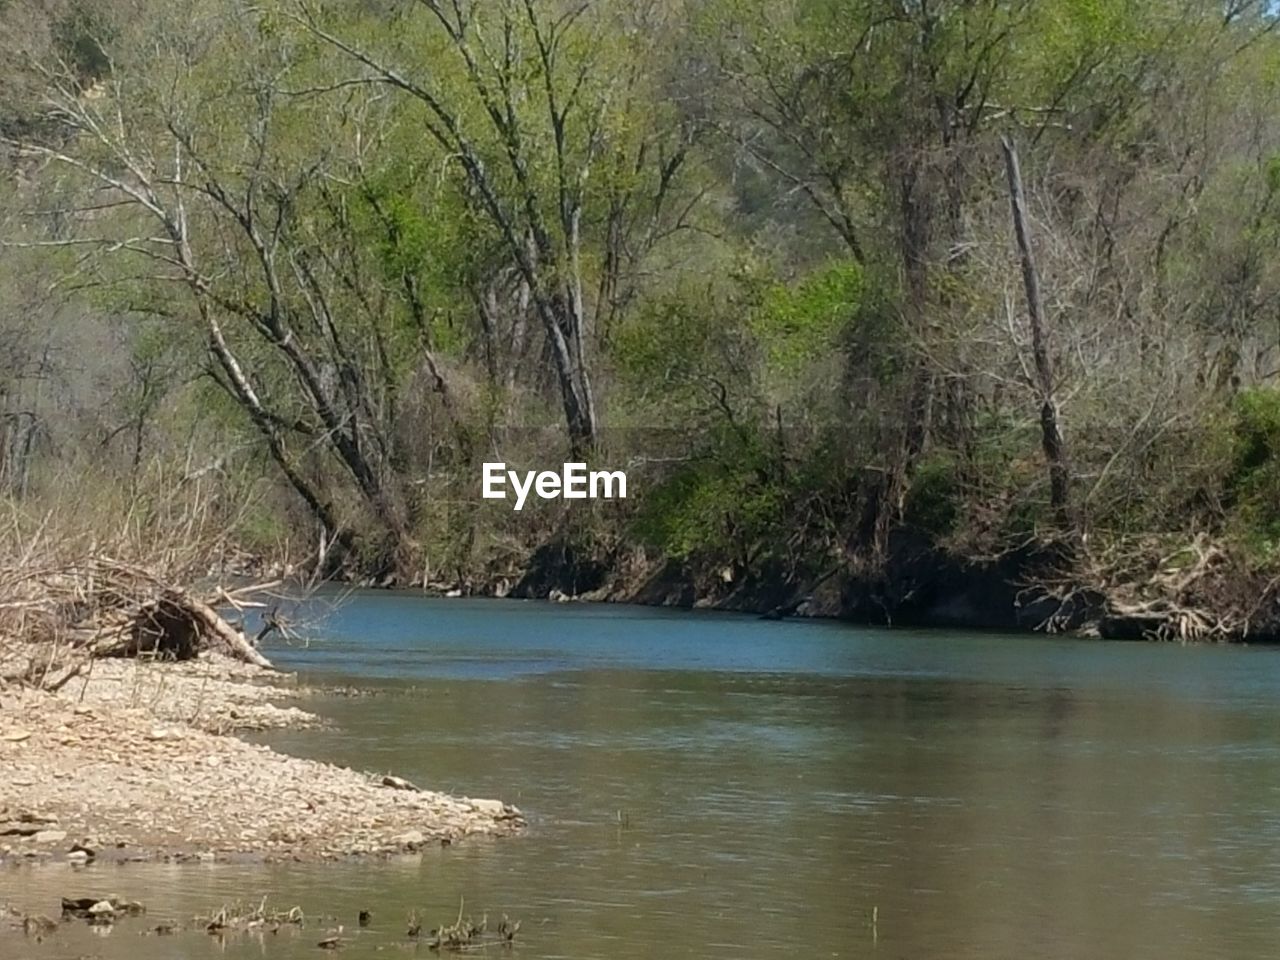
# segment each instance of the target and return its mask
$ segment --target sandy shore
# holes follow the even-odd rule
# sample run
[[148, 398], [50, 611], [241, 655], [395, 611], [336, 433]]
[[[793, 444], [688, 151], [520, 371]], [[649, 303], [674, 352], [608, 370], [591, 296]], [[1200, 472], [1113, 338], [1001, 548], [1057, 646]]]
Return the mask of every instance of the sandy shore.
[[294, 679], [207, 654], [189, 663], [155, 664], [124, 660], [98, 660], [87, 678], [76, 678], [56, 694], [10, 686], [0, 691], [0, 861], [93, 858], [102, 859], [320, 859], [399, 852], [472, 835], [501, 835], [518, 831], [524, 822], [518, 810], [497, 800], [476, 800], [383, 785], [381, 776], [289, 756], [236, 738], [234, 731], [315, 725], [318, 719], [301, 709], [277, 702], [300, 694]]

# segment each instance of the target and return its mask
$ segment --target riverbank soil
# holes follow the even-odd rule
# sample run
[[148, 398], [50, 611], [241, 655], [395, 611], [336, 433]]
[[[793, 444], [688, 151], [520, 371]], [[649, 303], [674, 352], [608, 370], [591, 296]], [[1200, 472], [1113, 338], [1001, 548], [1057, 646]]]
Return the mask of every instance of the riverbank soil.
[[674, 560], [627, 549], [599, 554], [560, 539], [536, 549], [521, 572], [461, 585], [458, 591], [530, 599], [606, 601], [689, 608], [704, 607], [759, 614], [771, 619], [794, 616], [838, 619], [861, 624], [1064, 633], [1109, 639], [1202, 642], [1280, 643], [1280, 578], [1205, 535], [1178, 546], [1155, 539], [1132, 551], [1076, 551], [1057, 541], [1033, 542], [989, 556], [954, 551], [917, 530], [891, 530], [882, 556], [861, 566], [836, 565], [818, 551], [791, 564], [760, 562], [750, 570], [739, 569], [720, 558]]
[[76, 859], [311, 860], [403, 852], [472, 835], [503, 835], [518, 831], [524, 823], [520, 810], [496, 800], [473, 800], [420, 789], [385, 772], [368, 773], [289, 756], [238, 738], [235, 731], [314, 725], [317, 717], [282, 700], [304, 696], [293, 678], [208, 652], [182, 663], [96, 659], [88, 672], [54, 692], [14, 684], [0, 690], [0, 862]]

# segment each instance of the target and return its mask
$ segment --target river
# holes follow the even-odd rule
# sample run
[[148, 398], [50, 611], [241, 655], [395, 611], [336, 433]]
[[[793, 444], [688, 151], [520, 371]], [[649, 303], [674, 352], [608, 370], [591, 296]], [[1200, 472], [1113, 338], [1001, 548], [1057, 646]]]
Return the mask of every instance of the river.
[[[400, 955], [410, 910], [431, 926], [465, 912], [522, 920], [515, 955], [530, 960], [561, 958], [747, 960], [777, 956], [903, 958], [1271, 958], [1280, 935], [1280, 650], [1092, 642], [1048, 637], [877, 629], [620, 606], [427, 599], [402, 592], [360, 592], [326, 614], [313, 644], [273, 648], [274, 660], [314, 683], [360, 687], [372, 695], [327, 694], [307, 701], [334, 729], [261, 735], [283, 750], [407, 777], [432, 788], [514, 801], [531, 820], [522, 838], [466, 842], [393, 861], [303, 865], [96, 865], [72, 877], [67, 866], [0, 872], [0, 897], [56, 914], [56, 896], [85, 888], [147, 902], [152, 917], [189, 917], [235, 899], [293, 905], [340, 918], [351, 935], [357, 910], [372, 910], [374, 922], [340, 953], [351, 958]], [[33, 957], [90, 955], [107, 959], [315, 957], [320, 920], [301, 934], [266, 938], [143, 937], [125, 923], [103, 939], [81, 925], [55, 943], [25, 947]]]

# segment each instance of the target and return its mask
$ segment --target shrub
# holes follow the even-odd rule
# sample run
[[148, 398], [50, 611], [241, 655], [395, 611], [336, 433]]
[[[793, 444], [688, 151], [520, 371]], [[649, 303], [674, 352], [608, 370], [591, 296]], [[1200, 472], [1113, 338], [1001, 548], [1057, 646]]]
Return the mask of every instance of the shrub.
[[954, 530], [960, 513], [961, 492], [958, 469], [955, 461], [948, 453], [935, 453], [918, 464], [911, 478], [904, 504], [904, 518], [906, 522], [937, 537], [946, 536]]
[[1224, 485], [1229, 514], [1229, 527], [1235, 539], [1261, 558], [1272, 558], [1280, 544], [1280, 390], [1256, 388], [1241, 392], [1236, 400], [1232, 429], [1231, 470]]

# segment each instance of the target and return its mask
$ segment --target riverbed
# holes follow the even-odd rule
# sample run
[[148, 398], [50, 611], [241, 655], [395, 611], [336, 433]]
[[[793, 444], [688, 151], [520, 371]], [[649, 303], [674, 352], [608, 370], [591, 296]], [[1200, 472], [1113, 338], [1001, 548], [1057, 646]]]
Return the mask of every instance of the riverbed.
[[[1258, 958], [1274, 956], [1280, 928], [1280, 650], [1123, 644], [1050, 637], [892, 630], [620, 606], [428, 599], [408, 593], [359, 592], [334, 609], [317, 600], [312, 643], [271, 648], [272, 659], [313, 686], [344, 688], [306, 700], [329, 728], [256, 734], [259, 741], [298, 755], [402, 775], [433, 790], [506, 799], [524, 810], [530, 826], [519, 838], [469, 840], [395, 859], [316, 864], [148, 864], [24, 867], [0, 872], [0, 901], [56, 915], [59, 895], [108, 894], [147, 903], [147, 919], [121, 922], [105, 937], [81, 923], [40, 944], [0, 930], [0, 957], [94, 956], [109, 960], [181, 957], [314, 957], [319, 939], [342, 925], [343, 957], [393, 956], [405, 949], [407, 918], [415, 911], [426, 929], [465, 913], [522, 921], [516, 955], [526, 958], [918, 957], [923, 958]], [[300, 904], [311, 920], [267, 936], [142, 936], [151, 925], [265, 897], [283, 911]], [[368, 928], [356, 927], [360, 909], [373, 914]]]

